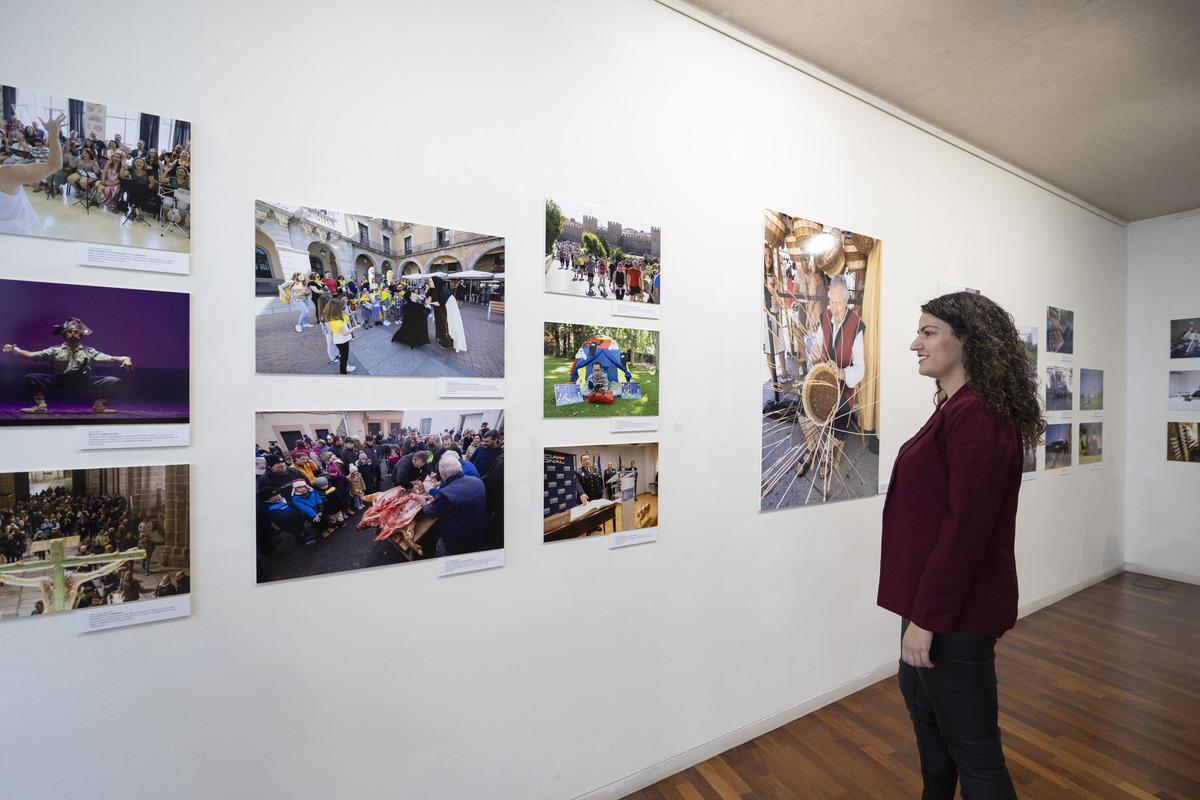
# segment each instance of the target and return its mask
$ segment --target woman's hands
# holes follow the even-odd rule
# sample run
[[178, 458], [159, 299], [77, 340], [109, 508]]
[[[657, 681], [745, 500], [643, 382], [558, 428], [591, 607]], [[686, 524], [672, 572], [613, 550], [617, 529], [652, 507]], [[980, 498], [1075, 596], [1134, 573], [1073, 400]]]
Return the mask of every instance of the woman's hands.
[[901, 659], [910, 666], [922, 668], [932, 668], [934, 665], [929, 656], [933, 633], [920, 628], [917, 624], [910, 622], [902, 638], [902, 650]]

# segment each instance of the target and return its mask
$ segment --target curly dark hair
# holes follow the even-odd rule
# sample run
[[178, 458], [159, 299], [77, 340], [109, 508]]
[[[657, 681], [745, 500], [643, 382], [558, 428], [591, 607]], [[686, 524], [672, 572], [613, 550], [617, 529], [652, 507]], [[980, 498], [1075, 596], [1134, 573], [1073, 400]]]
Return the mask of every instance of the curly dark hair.
[[1035, 446], [1041, 441], [1047, 426], [1043, 416], [1037, 384], [1036, 368], [1026, 356], [1024, 347], [1012, 316], [996, 303], [985, 296], [969, 292], [957, 292], [936, 297], [921, 306], [921, 310], [947, 323], [955, 336], [963, 343], [963, 362], [968, 379], [983, 401], [999, 416], [1015, 425], [1022, 443], [1026, 448]]

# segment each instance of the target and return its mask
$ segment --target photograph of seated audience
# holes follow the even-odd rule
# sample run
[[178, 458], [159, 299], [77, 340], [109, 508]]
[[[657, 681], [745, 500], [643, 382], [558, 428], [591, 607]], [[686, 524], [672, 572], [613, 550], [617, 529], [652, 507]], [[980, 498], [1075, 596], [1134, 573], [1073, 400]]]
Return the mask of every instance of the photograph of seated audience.
[[441, 409], [425, 411], [264, 412], [256, 414], [256, 502], [257, 570], [259, 583], [503, 548], [503, 439], [504, 411], [497, 409]]
[[190, 250], [190, 122], [11, 86], [2, 86], [4, 126], [0, 136], [0, 233], [37, 236], [179, 252]]
[[[190, 592], [190, 539], [188, 505], [188, 465], [159, 466], [25, 472], [0, 474], [0, 620], [98, 605], [109, 605]], [[56, 598], [55, 569], [63, 570], [62, 593]]]

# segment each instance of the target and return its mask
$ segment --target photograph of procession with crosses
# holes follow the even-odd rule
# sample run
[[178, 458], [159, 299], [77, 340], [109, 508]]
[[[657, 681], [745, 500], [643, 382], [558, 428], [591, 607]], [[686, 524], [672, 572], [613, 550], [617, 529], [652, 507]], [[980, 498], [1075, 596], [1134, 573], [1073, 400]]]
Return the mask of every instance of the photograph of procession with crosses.
[[127, 603], [190, 593], [189, 465], [163, 465], [69, 470], [43, 470], [0, 474], [0, 620], [69, 610]]

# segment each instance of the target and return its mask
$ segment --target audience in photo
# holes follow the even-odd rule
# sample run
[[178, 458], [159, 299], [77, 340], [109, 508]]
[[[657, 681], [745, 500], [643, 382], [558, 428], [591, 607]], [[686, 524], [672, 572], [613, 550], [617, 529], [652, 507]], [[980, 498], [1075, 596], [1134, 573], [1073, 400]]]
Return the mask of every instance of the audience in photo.
[[[0, 511], [0, 562], [13, 563], [19, 561], [31, 562], [44, 559], [46, 547], [34, 544], [51, 540], [78, 537], [80, 543], [65, 554], [74, 557], [107, 555], [134, 549], [146, 550], [147, 556], [140, 561], [144, 574], [149, 574], [151, 558], [157, 547], [165, 542], [164, 522], [156, 515], [131, 512], [126, 496], [102, 494], [76, 495], [62, 488], [51, 487]], [[119, 569], [82, 584], [74, 607], [136, 601], [143, 595], [161, 596], [153, 586], [143, 587], [134, 576], [134, 561], [127, 561]], [[90, 572], [102, 566], [104, 562], [73, 567], [75, 574]], [[160, 567], [165, 568], [169, 562], [165, 547]]]
[[[170, 214], [170, 221], [182, 227], [188, 223], [190, 187], [190, 140], [162, 154], [139, 139], [134, 148], [124, 144], [120, 135], [105, 139], [98, 130], [81, 137], [74, 129], [67, 135], [59, 133], [62, 155], [61, 168], [49, 177], [28, 185], [32, 193], [44, 192], [47, 197], [73, 196], [77, 199], [86, 198], [92, 205], [136, 218], [161, 214], [164, 225]], [[36, 124], [25, 124], [15, 116], [5, 122], [0, 133], [0, 165], [16, 165], [47, 162], [51, 154], [46, 131]]]
[[[278, 534], [292, 535], [298, 547], [311, 547], [356, 523], [355, 516], [375, 493], [438, 475], [442, 482], [431, 491], [436, 497], [439, 490], [460, 473], [483, 482], [486, 504], [480, 513], [469, 515], [470, 525], [482, 526], [464, 541], [459, 537], [462, 520], [447, 508], [456, 527], [455, 540], [481, 543], [474, 550], [503, 547], [503, 449], [501, 433], [485, 424], [480, 428], [424, 434], [412, 428], [396, 428], [386, 434], [369, 434], [363, 439], [333, 435], [315, 440], [301, 435], [289, 452], [274, 441], [266, 448], [256, 446], [258, 468], [256, 505], [259, 515], [259, 552], [268, 557], [279, 552]], [[423, 558], [438, 555], [439, 528], [435, 527], [422, 540]], [[442, 474], [447, 458], [461, 463], [461, 469]], [[457, 553], [453, 542], [443, 549], [442, 555]], [[473, 455], [465, 455], [475, 443]]]

